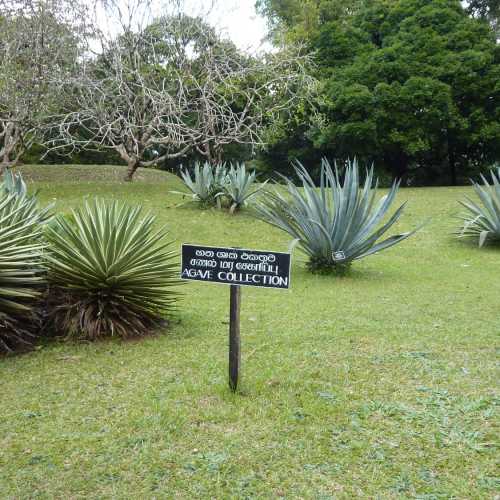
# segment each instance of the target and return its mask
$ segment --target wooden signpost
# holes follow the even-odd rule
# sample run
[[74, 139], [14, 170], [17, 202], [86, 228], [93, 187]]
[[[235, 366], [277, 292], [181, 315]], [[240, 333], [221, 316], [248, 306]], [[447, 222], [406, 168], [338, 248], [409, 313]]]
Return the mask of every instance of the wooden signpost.
[[230, 315], [229, 338], [229, 385], [233, 393], [237, 389], [241, 359], [241, 354], [240, 349], [241, 345], [240, 338], [240, 317], [241, 295], [241, 287], [238, 285], [230, 285]]
[[241, 286], [252, 286], [270, 288], [288, 289], [290, 285], [290, 276], [291, 256], [287, 253], [231, 248], [211, 247], [182, 244], [182, 252], [181, 279], [216, 283], [230, 285], [229, 364], [229, 385], [232, 391], [236, 391], [238, 383], [241, 360], [240, 347], [240, 324]]

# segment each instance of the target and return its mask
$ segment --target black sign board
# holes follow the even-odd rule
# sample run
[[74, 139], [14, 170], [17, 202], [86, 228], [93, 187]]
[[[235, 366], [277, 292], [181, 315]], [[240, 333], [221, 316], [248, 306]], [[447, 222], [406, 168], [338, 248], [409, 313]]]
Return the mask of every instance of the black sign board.
[[182, 244], [182, 262], [181, 279], [210, 282], [232, 285], [241, 285], [273, 288], [288, 289], [290, 285], [290, 265], [291, 261], [290, 254], [286, 253], [261, 251], [244, 249], [212, 247]]
[[181, 278], [187, 280], [220, 283], [230, 285], [229, 338], [229, 385], [232, 391], [236, 391], [238, 383], [241, 360], [240, 347], [240, 327], [241, 285], [271, 288], [289, 289], [290, 283], [290, 275], [291, 255], [286, 253], [229, 248], [214, 247], [182, 244], [182, 261]]

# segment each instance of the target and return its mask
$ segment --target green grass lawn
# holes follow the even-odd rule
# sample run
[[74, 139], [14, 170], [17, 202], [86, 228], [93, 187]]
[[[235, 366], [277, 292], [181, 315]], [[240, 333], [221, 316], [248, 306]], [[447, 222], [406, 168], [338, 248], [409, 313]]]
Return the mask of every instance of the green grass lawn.
[[[388, 251], [355, 263], [351, 275], [341, 278], [308, 274], [299, 253], [293, 255], [291, 290], [242, 289], [242, 392], [232, 395], [227, 386], [228, 288], [217, 284], [189, 283], [183, 287], [184, 296], [169, 329], [141, 340], [88, 343], [52, 342], [29, 354], [0, 359], [0, 498], [315, 498], [498, 498], [500, 483], [496, 466], [498, 379], [496, 350], [500, 323], [500, 248], [480, 248], [451, 236], [457, 222], [453, 217], [459, 209], [457, 201], [469, 188], [401, 189], [397, 201], [410, 201], [398, 229], [407, 230], [431, 216], [431, 221], [415, 236]], [[146, 205], [168, 226], [178, 245], [182, 242], [287, 251], [288, 237], [243, 213], [236, 215], [189, 206], [176, 207], [181, 198], [168, 192], [180, 189], [180, 181], [170, 174], [144, 170], [133, 184], [121, 183], [122, 170], [108, 167], [23, 167], [26, 179], [32, 179], [44, 202], [54, 201], [58, 212], [66, 212], [95, 194]]]

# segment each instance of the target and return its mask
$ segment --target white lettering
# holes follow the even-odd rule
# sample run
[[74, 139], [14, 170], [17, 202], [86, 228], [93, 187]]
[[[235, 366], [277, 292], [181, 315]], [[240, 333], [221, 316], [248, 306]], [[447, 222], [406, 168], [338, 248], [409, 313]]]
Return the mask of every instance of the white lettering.
[[187, 268], [182, 271], [181, 277], [186, 278], [197, 278], [205, 280], [209, 280], [213, 279], [213, 274], [211, 270], [203, 270], [191, 269]]

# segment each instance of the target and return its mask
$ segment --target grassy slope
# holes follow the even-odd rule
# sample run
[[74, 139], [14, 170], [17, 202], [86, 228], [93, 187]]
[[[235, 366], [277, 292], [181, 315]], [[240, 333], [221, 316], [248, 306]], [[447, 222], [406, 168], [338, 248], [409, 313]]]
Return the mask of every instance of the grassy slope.
[[[351, 498], [356, 497], [493, 498], [499, 483], [495, 473], [495, 350], [498, 329], [499, 249], [482, 249], [451, 238], [457, 201], [467, 188], [405, 189], [398, 197], [410, 201], [400, 229], [409, 228], [432, 215], [432, 221], [414, 237], [395, 248], [356, 264], [351, 276], [339, 279], [309, 275], [295, 255], [290, 292], [244, 288], [242, 316], [243, 381], [241, 394], [231, 395], [226, 388], [228, 288], [217, 285], [189, 283], [173, 326], [166, 333], [135, 342], [110, 341], [91, 344], [52, 343], [31, 354], [0, 360], [0, 497], [5, 498], [219, 498], [256, 497]], [[103, 195], [148, 205], [169, 228], [178, 241], [286, 250], [288, 238], [243, 214], [231, 217], [225, 213], [173, 207], [179, 199], [167, 191], [179, 188], [178, 180], [168, 174], [146, 172], [141, 183], [110, 183], [114, 169], [84, 169], [26, 168], [42, 190], [43, 201], [56, 200], [58, 211], [67, 211], [88, 195]]]

